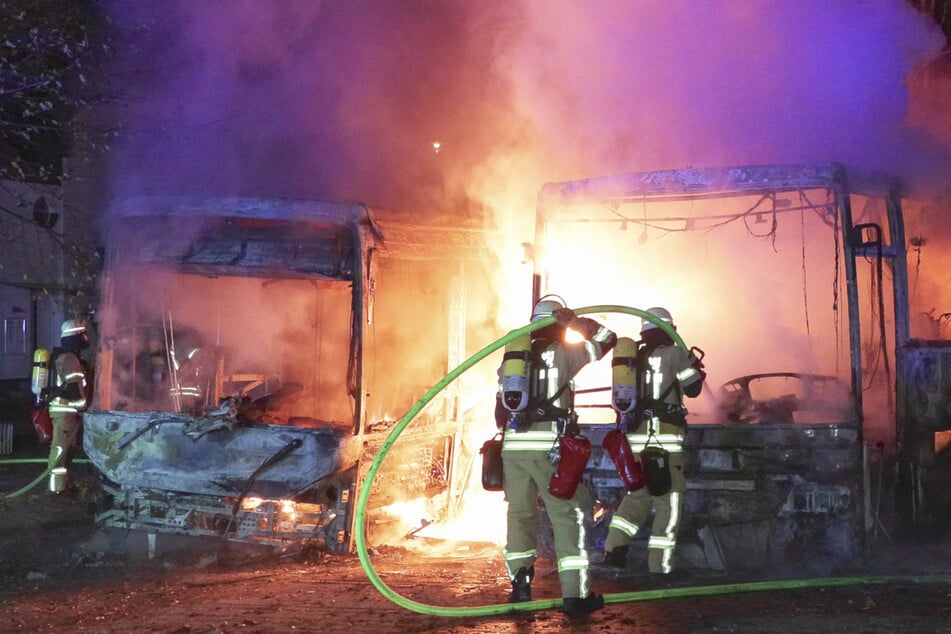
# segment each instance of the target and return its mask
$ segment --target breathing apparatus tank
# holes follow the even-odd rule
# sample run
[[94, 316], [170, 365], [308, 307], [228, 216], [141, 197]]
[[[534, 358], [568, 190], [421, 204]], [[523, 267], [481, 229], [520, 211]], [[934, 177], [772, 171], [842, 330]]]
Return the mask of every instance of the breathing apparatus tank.
[[503, 358], [501, 383], [502, 389], [502, 401], [505, 408], [511, 412], [523, 412], [528, 405], [530, 397], [531, 347], [531, 335], [527, 333], [507, 343]]
[[636, 405], [636, 341], [627, 337], [622, 337], [617, 340], [612, 361], [612, 406], [618, 413], [618, 427], [606, 433], [601, 444], [614, 463], [619, 476], [627, 491], [635, 491], [644, 487], [646, 483], [643, 466], [638, 456], [634, 455], [625, 433], [628, 424], [633, 417], [632, 413]]
[[38, 348], [34, 353], [33, 360], [31, 382], [31, 389], [35, 396], [37, 405], [45, 401], [47, 396], [46, 392], [49, 385], [50, 369], [50, 351], [43, 348]]
[[635, 370], [636, 352], [636, 342], [628, 337], [622, 337], [617, 339], [612, 361], [612, 405], [616, 411], [622, 414], [630, 413], [636, 405], [636, 374]]

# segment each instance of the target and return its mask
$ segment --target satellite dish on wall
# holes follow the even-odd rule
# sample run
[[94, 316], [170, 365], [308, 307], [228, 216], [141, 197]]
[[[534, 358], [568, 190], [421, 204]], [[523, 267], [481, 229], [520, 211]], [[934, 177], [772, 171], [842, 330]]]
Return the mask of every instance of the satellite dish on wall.
[[57, 224], [59, 217], [58, 213], [50, 211], [49, 206], [44, 196], [40, 196], [35, 201], [33, 207], [33, 218], [36, 224], [43, 228], [48, 230], [53, 228]]

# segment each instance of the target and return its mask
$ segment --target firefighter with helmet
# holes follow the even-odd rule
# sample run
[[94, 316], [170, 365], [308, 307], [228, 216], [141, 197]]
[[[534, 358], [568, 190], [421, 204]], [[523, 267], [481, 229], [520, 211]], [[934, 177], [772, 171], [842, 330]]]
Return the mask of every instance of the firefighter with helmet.
[[[682, 506], [682, 495], [686, 488], [684, 476], [682, 447], [686, 429], [686, 410], [683, 405], [683, 397], [697, 397], [701, 392], [705, 375], [699, 358], [676, 345], [671, 336], [650, 320], [642, 319], [641, 339], [637, 344], [635, 365], [636, 403], [627, 420], [627, 439], [635, 456], [640, 454], [646, 476], [647, 486], [626, 493], [611, 520], [605, 544], [604, 564], [610, 567], [626, 567], [629, 546], [653, 510], [654, 514], [648, 546], [648, 567], [650, 573], [664, 579], [674, 572], [673, 558]], [[670, 312], [663, 307], [654, 307], [645, 311], [675, 329]]]
[[80, 352], [90, 346], [85, 321], [70, 319], [62, 323], [60, 347], [54, 350], [51, 368], [53, 382], [48, 409], [52, 423], [52, 433], [48, 467], [50, 471], [49, 482], [49, 492], [61, 493], [67, 489], [68, 481], [67, 473], [72, 450], [80, 427], [80, 413], [87, 408], [87, 381], [88, 367]]
[[[533, 309], [532, 322], [553, 316], [556, 322], [531, 333], [530, 350], [524, 351], [528, 362], [525, 406], [512, 413], [503, 410], [505, 360], [500, 371], [500, 394], [496, 410], [496, 423], [505, 430], [502, 445], [503, 490], [508, 503], [507, 520], [507, 538], [503, 556], [512, 587], [510, 603], [531, 601], [531, 585], [537, 553], [538, 501], [540, 496], [552, 524], [564, 611], [570, 616], [581, 617], [604, 606], [603, 596], [589, 592], [588, 554], [585, 545], [585, 518], [590, 516], [591, 496], [578, 477], [577, 487], [568, 500], [552, 495], [550, 484], [558, 469], [550, 454], [563, 434], [577, 434], [577, 423], [572, 409], [573, 395], [572, 378], [588, 363], [601, 359], [616, 344], [616, 334], [592, 319], [577, 316], [559, 300], [542, 298]], [[568, 344], [564, 339], [568, 327], [580, 334], [585, 341]]]

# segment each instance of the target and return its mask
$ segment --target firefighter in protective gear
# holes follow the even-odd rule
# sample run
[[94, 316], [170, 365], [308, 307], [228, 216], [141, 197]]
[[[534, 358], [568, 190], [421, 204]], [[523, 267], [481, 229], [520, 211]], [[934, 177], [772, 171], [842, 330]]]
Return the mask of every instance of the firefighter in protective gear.
[[[503, 552], [506, 568], [512, 584], [511, 602], [530, 601], [535, 558], [537, 554], [538, 500], [540, 496], [553, 526], [556, 556], [565, 612], [572, 616], [583, 616], [603, 606], [603, 596], [589, 592], [588, 555], [585, 545], [585, 519], [590, 513], [590, 494], [581, 483], [570, 499], [561, 499], [549, 493], [549, 485], [557, 467], [548, 457], [568, 424], [577, 426], [571, 408], [573, 397], [572, 377], [588, 363], [602, 358], [615, 344], [617, 335], [594, 320], [577, 316], [560, 302], [552, 299], [541, 299], [533, 310], [532, 322], [551, 316], [557, 321], [532, 333], [531, 352], [532, 365], [530, 395], [524, 418], [496, 420], [505, 427], [502, 450], [503, 488], [508, 503], [507, 520], [507, 540]], [[582, 335], [585, 341], [572, 344], [564, 342], [567, 327]]]
[[[627, 437], [634, 455], [640, 454], [646, 471], [648, 486], [626, 494], [612, 518], [605, 544], [605, 565], [626, 567], [628, 548], [634, 537], [646, 522], [652, 510], [654, 514], [648, 546], [648, 567], [650, 573], [668, 575], [674, 571], [673, 558], [682, 506], [682, 495], [686, 487], [683, 471], [682, 445], [686, 430], [686, 410], [683, 405], [683, 397], [697, 397], [701, 393], [704, 375], [702, 365], [696, 357], [676, 345], [668, 333], [648, 319], [643, 319], [636, 355], [636, 406], [628, 418]], [[670, 312], [661, 307], [653, 307], [648, 313], [675, 328]]]
[[168, 361], [171, 372], [171, 385], [169, 389], [169, 394], [175, 407], [179, 411], [196, 411], [204, 404], [207, 393], [207, 372], [203, 365], [205, 361], [201, 337], [198, 333], [190, 329], [186, 329], [175, 335], [170, 348]]
[[89, 347], [89, 340], [85, 322], [78, 320], [66, 320], [61, 327], [61, 346], [54, 351], [52, 365], [53, 383], [48, 408], [53, 428], [48, 465], [50, 470], [49, 490], [54, 493], [60, 493], [66, 490], [70, 453], [75, 443], [80, 424], [80, 413], [87, 408], [87, 390], [88, 366], [81, 356], [81, 351]]

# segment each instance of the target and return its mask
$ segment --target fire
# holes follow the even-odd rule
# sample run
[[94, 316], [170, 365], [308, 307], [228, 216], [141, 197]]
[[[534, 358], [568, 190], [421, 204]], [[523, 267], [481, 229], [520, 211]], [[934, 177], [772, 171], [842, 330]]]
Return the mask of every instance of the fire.
[[[452, 500], [440, 499], [439, 501], [425, 497], [396, 501], [380, 509], [375, 522], [375, 540], [411, 548], [425, 543], [424, 552], [433, 552], [434, 540], [442, 543], [441, 554], [462, 553], [470, 543], [503, 545], [505, 539], [506, 517], [506, 504], [502, 493], [485, 491], [481, 485], [481, 459], [477, 452], [482, 443], [494, 433], [494, 429], [488, 430], [481, 427], [470, 428], [466, 437], [459, 440], [459, 447], [477, 448], [470, 460], [461, 460], [456, 464], [468, 467], [469, 473], [462, 472], [461, 468], [452, 475], [454, 487], [465, 482], [465, 490], [452, 489], [438, 496], [452, 495]], [[413, 541], [418, 538], [426, 538], [425, 542]], [[491, 398], [493, 390], [487, 389]]]
[[504, 544], [506, 535], [506, 519], [507, 505], [501, 492], [491, 492], [478, 488], [470, 487], [459, 513], [443, 522], [431, 524], [418, 534], [425, 536], [449, 540], [493, 543], [499, 545]]
[[[502, 261], [510, 264], [493, 287], [499, 295], [497, 321], [501, 328], [497, 336], [529, 322], [531, 269], [544, 272], [542, 292], [556, 293], [572, 308], [600, 305], [628, 306], [645, 310], [653, 306], [666, 306], [686, 344], [700, 346], [710, 357], [710, 381], [714, 384], [753, 372], [818, 370], [832, 375], [836, 366], [835, 323], [828, 299], [838, 278], [833, 254], [834, 231], [812, 209], [770, 211], [759, 196], [739, 196], [724, 200], [674, 201], [577, 206], [544, 227], [544, 235], [527, 250], [515, 230], [493, 245]], [[504, 543], [507, 507], [502, 494], [481, 489], [479, 446], [495, 432], [482, 426], [462, 443], [477, 452], [464, 473], [451, 473], [453, 483], [467, 482], [466, 491], [452, 491], [451, 517], [433, 517], [421, 500], [391, 506], [387, 511], [402, 518], [402, 532], [395, 536], [405, 544], [413, 537]], [[600, 389], [611, 387], [610, 363], [591, 363], [575, 379], [593, 405], [603, 401]], [[630, 314], [586, 314], [622, 336], [640, 338], [641, 318]], [[714, 388], [690, 408], [698, 422], [715, 422], [718, 411]], [[610, 408], [588, 407], [579, 411], [583, 424], [614, 422]], [[457, 388], [473, 401], [490, 402], [494, 385], [482, 384], [476, 392], [471, 384]], [[756, 224], [752, 211], [761, 211], [770, 221], [765, 229]], [[494, 379], [501, 352], [486, 361]], [[806, 192], [803, 199], [823, 200], [819, 192]], [[569, 330], [568, 341], [580, 342], [580, 334]]]
[[415, 499], [395, 502], [383, 508], [385, 515], [401, 518], [407, 525], [418, 524], [427, 515], [427, 501], [423, 498], [417, 498]]
[[292, 521], [296, 520], [297, 516], [296, 509], [296, 503], [292, 500], [280, 500], [279, 503], [281, 508], [281, 512], [285, 515], [287, 519]]
[[[297, 518], [296, 502], [292, 500], [282, 499], [283, 500], [271, 501], [279, 508], [281, 513], [285, 516], [285, 519], [293, 521]], [[262, 498], [253, 496], [242, 499], [241, 504], [242, 510], [249, 511], [253, 511], [257, 510], [268, 501]]]
[[241, 503], [241, 507], [243, 510], [250, 511], [256, 510], [258, 508], [264, 503], [264, 499], [257, 497], [245, 497]]

